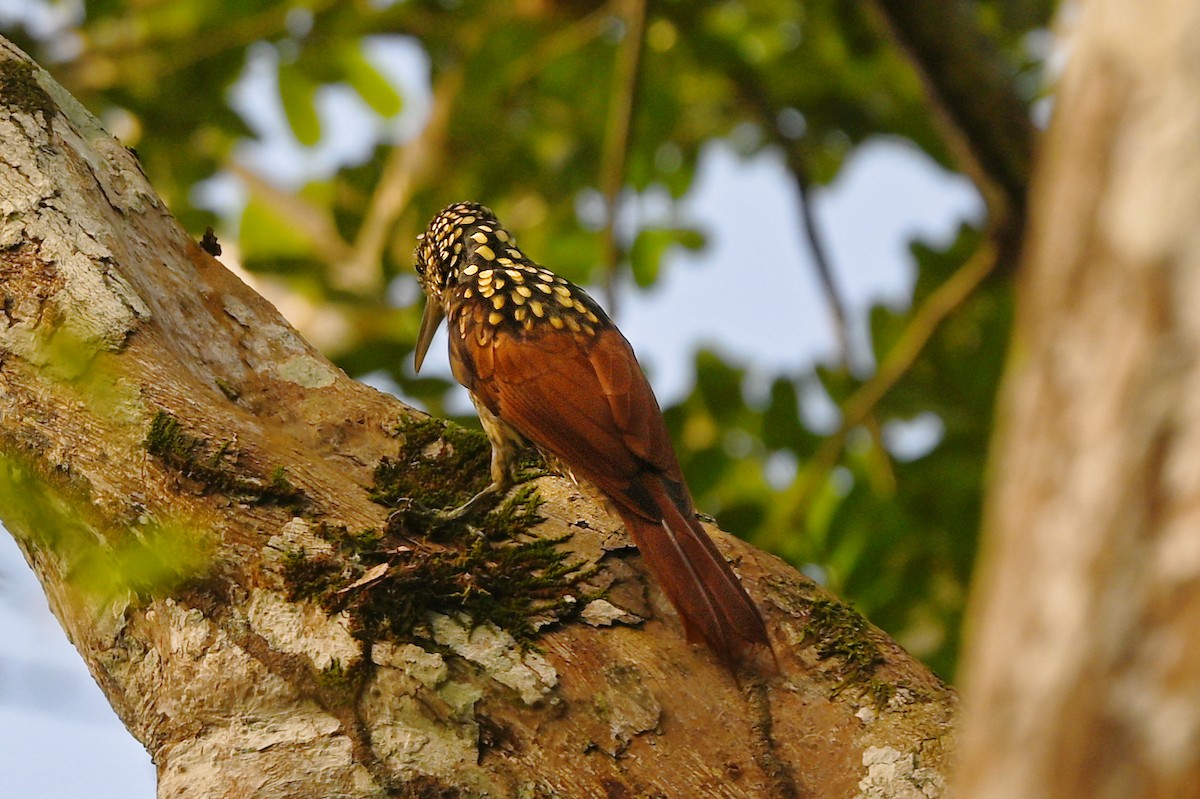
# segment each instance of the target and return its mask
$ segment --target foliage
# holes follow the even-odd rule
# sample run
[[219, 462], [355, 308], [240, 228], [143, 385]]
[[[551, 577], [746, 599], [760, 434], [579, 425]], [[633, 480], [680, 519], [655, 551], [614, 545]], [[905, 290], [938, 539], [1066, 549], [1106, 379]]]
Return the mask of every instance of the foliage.
[[161, 520], [145, 517], [115, 526], [94, 512], [86, 485], [73, 484], [60, 474], [42, 475], [19, 456], [0, 458], [0, 500], [6, 512], [6, 523], [23, 547], [55, 558], [68, 579], [68, 585], [97, 610], [168, 594], [203, 577], [212, 568], [211, 543], [204, 529], [181, 517]]
[[[296, 324], [351, 374], [386, 377], [433, 412], [443, 415], [449, 384], [408, 371], [420, 310], [409, 255], [415, 235], [434, 212], [451, 200], [485, 199], [535, 256], [577, 282], [611, 285], [614, 271], [629, 270], [637, 287], [653, 286], [675, 249], [705, 247], [706, 235], [682, 220], [678, 204], [691, 190], [705, 145], [723, 139], [745, 153], [782, 151], [800, 186], [830, 182], [855, 147], [877, 135], [902, 137], [950, 169], [959, 167], [915, 70], [867, 4], [822, 0], [727, 0], [703, 4], [666, 0], [647, 3], [639, 75], [627, 151], [615, 159], [609, 146], [619, 99], [617, 56], [630, 42], [640, 4], [591, 0], [440, 0], [376, 1], [89, 0], [55, 30], [11, 25], [5, 30], [138, 152], [152, 181], [196, 236], [213, 223], [271, 297], [308, 315]], [[861, 376], [836, 363], [801, 374], [773, 374], [762, 391], [759, 370], [706, 351], [696, 354], [696, 388], [666, 413], [700, 507], [716, 513], [723, 526], [765, 545], [813, 573], [949, 676], [954, 668], [958, 622], [975, 548], [985, 455], [1011, 311], [1009, 279], [999, 276], [984, 283], [940, 328], [827, 467], [818, 463], [818, 490], [796, 503], [794, 489], [828, 431], [809, 421], [814, 404], [843, 403], [861, 384]], [[912, 245], [918, 276], [911, 309], [876, 307], [871, 312], [871, 347], [881, 363], [926, 299], [980, 247], [981, 233], [965, 227], [948, 249]], [[975, 2], [979, 24], [1019, 68], [1013, 79], [1028, 102], [1036, 93], [1041, 71], [1029, 35], [1046, 24], [1049, 3]], [[266, 137], [239, 91], [264, 68], [273, 77], [266, 99], [282, 108], [302, 176], [274, 180], [247, 156], [247, 145]], [[404, 83], [383, 67], [377, 52], [390, 47], [420, 51], [430, 69], [430, 85]], [[606, 204], [601, 189], [616, 169], [623, 190], [614, 261], [605, 246]], [[886, 445], [913, 420], [934, 428], [927, 451], [899, 456]], [[236, 176], [246, 202], [220, 207], [206, 201], [213, 176]], [[349, 124], [367, 144], [357, 155], [330, 160], [328, 149]], [[330, 97], [363, 109], [349, 122], [334, 117]], [[187, 452], [185, 472], [205, 465]]]

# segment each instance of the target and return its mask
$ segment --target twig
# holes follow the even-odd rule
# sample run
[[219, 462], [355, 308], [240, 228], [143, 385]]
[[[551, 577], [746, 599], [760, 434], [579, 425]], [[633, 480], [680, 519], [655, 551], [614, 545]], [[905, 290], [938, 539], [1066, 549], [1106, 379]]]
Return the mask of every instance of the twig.
[[336, 263], [348, 257], [351, 252], [350, 246], [342, 237], [331, 215], [324, 209], [310, 203], [298, 195], [282, 190], [256, 172], [232, 160], [227, 168], [246, 185], [251, 192], [267, 201], [276, 211], [290, 220], [297, 231], [311, 242], [320, 259], [328, 263]]
[[[376, 290], [382, 278], [380, 267], [383, 252], [396, 220], [402, 215], [412, 197], [441, 162], [443, 147], [456, 101], [463, 91], [465, 68], [460, 66], [443, 72], [435, 84], [430, 118], [420, 134], [404, 145], [393, 149], [389, 155], [356, 239], [352, 256], [341, 268], [336, 278], [339, 287], [359, 290]], [[510, 83], [519, 86], [560, 57], [579, 48], [600, 35], [608, 14], [602, 9], [548, 39], [525, 59], [526, 69], [518, 68]], [[469, 49], [474, 49], [482, 42], [484, 31], [467, 36]]]
[[615, 280], [619, 265], [619, 255], [615, 229], [619, 195], [624, 183], [630, 143], [630, 133], [637, 92], [639, 66], [643, 44], [646, 9], [646, 0], [624, 0], [620, 14], [626, 25], [625, 35], [617, 55], [603, 156], [601, 163], [600, 186], [606, 203], [607, 217], [601, 243], [602, 261], [604, 267], [603, 288], [609, 313], [616, 314]]
[[990, 218], [1022, 217], [1032, 165], [1035, 134], [1026, 100], [1018, 93], [1015, 83], [1016, 66], [1002, 53], [993, 38], [984, 32], [977, 17], [976, 4], [963, 0], [873, 0], [893, 38], [906, 50], [922, 77], [932, 106], [945, 124], [947, 144], [965, 172], [971, 175], [986, 200]]
[[810, 461], [776, 503], [773, 518], [762, 546], [771, 550], [803, 526], [807, 513], [817, 492], [839, 460], [850, 432], [870, 418], [879, 402], [911, 368], [941, 323], [967, 300], [997, 263], [998, 246], [993, 239], [988, 239], [957, 272], [932, 293], [913, 317], [872, 378], [865, 382], [841, 407], [842, 421], [837, 431], [824, 439]]
[[606, 30], [613, 12], [610, 2], [578, 21], [556, 32], [548, 34], [539, 41], [536, 48], [526, 53], [524, 58], [513, 70], [510, 82], [511, 86], [518, 86], [532, 79], [559, 59], [582, 48], [596, 39]]
[[[83, 58], [77, 61], [82, 67], [75, 71], [82, 80], [81, 85], [87, 85], [86, 72], [92, 62], [87, 56], [99, 56], [118, 63], [121, 72], [127, 74], [145, 69], [143, 60], [146, 54], [158, 48], [162, 57], [153, 62], [157, 80], [234, 48], [245, 47], [256, 41], [269, 40], [287, 30], [287, 16], [292, 9], [288, 4], [277, 4], [258, 13], [240, 17], [223, 17], [220, 23], [183, 34], [171, 26], [146, 26], [138, 25], [116, 26], [102, 39], [93, 36], [83, 37], [90, 45]], [[315, 0], [307, 6], [315, 20], [339, 5], [338, 0]]]
[[805, 165], [800, 153], [791, 154], [799, 146], [792, 142], [788, 148], [788, 161], [797, 187], [802, 229], [812, 257], [813, 265], [830, 311], [840, 362], [847, 371], [853, 371], [853, 354], [846, 308], [836, 283], [820, 230], [814, 215], [810, 183]]
[[459, 66], [440, 72], [433, 90], [430, 118], [421, 132], [402, 146], [392, 147], [372, 196], [350, 256], [336, 268], [331, 276], [337, 287], [365, 292], [379, 290], [383, 277], [381, 268], [384, 249], [395, 222], [404, 211], [417, 187], [434, 171], [440, 162], [452, 109], [464, 83], [464, 69]]

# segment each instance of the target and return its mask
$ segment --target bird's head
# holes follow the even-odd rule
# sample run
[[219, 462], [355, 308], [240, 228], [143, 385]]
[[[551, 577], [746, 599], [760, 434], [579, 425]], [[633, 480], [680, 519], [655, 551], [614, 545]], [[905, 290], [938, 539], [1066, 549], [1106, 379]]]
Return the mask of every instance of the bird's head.
[[[488, 265], [509, 250], [515, 250], [515, 242], [488, 207], [478, 203], [464, 202], [448, 206], [436, 215], [419, 238], [414, 254], [414, 263], [418, 278], [427, 300], [415, 351], [415, 363], [418, 371], [436, 330], [445, 314], [448, 289], [462, 279], [465, 269], [467, 275]], [[474, 263], [475, 270], [467, 269]]]

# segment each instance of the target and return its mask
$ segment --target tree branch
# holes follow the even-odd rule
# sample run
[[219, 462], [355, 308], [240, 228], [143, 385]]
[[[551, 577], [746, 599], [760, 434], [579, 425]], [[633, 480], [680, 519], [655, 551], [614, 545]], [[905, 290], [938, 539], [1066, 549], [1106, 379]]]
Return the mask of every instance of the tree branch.
[[995, 42], [980, 29], [973, 5], [963, 0], [874, 0], [895, 39], [907, 50], [925, 82], [929, 97], [947, 126], [948, 140], [964, 170], [971, 175], [983, 193], [993, 220], [1021, 219], [1024, 215], [1026, 193], [1032, 168], [1035, 133], [1027, 103], [1021, 98], [1014, 83], [1016, 68], [1000, 52]]
[[[395, 507], [487, 479], [486, 447], [347, 377], [301, 339], [276, 311], [185, 235], [150, 187], [133, 155], [14, 47], [0, 42], [0, 189], [6, 222], [0, 229], [0, 421], [0, 514], [43, 584], [55, 614], [123, 721], [152, 754], [159, 772], [159, 797], [474, 795], [504, 797], [534, 790], [573, 797], [641, 793], [702, 797], [719, 781], [728, 797], [848, 796], [884, 777], [898, 786], [942, 783], [955, 704], [952, 692], [878, 630], [779, 561], [713, 529], [715, 543], [735, 564], [766, 615], [779, 659], [779, 677], [736, 680], [701, 647], [687, 645], [680, 624], [621, 532], [597, 505], [565, 479], [544, 476], [533, 485], [546, 503], [521, 515], [517, 504], [481, 523], [481, 534], [458, 528], [431, 533]], [[523, 570], [523, 557], [544, 564], [578, 563], [578, 571]]]
[[823, 439], [816, 452], [778, 501], [772, 514], [776, 521], [766, 527], [774, 533], [763, 543], [769, 547], [777, 546], [787, 536], [804, 527], [805, 518], [817, 493], [839, 461], [849, 433], [870, 420], [878, 403], [909, 370], [942, 322], [968, 299], [983, 280], [995, 269], [998, 247], [990, 238], [956, 273], [934, 291], [916, 313], [872, 377], [856, 390], [841, 407], [841, 420], [837, 431]]
[[630, 135], [636, 102], [640, 60], [644, 44], [644, 30], [646, 11], [646, 0], [623, 0], [619, 4], [619, 13], [625, 24], [624, 37], [617, 52], [604, 146], [600, 168], [600, 188], [605, 200], [607, 216], [601, 240], [603, 270], [603, 289], [609, 314], [616, 314], [615, 280], [619, 266], [620, 253], [616, 239], [616, 228], [619, 196], [624, 184], [630, 144]]
[[393, 148], [387, 159], [349, 258], [337, 264], [331, 276], [337, 286], [365, 292], [378, 292], [383, 282], [382, 264], [383, 252], [396, 221], [405, 210], [412, 195], [440, 166], [452, 110], [462, 88], [464, 76], [462, 67], [452, 67], [440, 73], [433, 88], [430, 118], [420, 133], [402, 146]]

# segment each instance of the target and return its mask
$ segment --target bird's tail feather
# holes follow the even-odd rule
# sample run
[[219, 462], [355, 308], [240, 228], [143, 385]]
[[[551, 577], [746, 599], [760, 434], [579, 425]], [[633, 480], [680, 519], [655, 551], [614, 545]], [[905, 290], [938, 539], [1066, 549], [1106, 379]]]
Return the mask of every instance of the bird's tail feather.
[[771, 651], [764, 621], [758, 609], [696, 518], [682, 514], [665, 496], [660, 497], [665, 519], [659, 524], [632, 514], [625, 515], [626, 526], [653, 574], [682, 619], [689, 641], [703, 640], [726, 664], [750, 663], [761, 648]]

